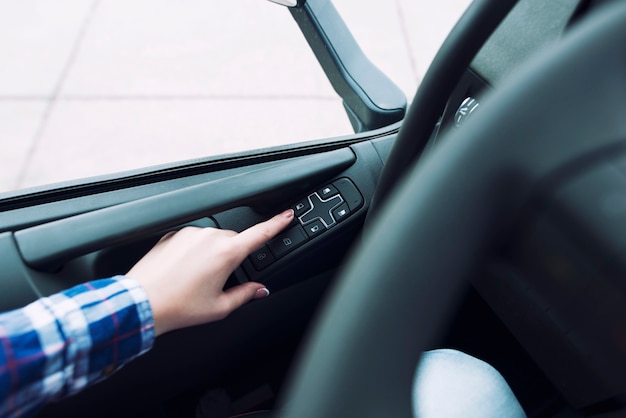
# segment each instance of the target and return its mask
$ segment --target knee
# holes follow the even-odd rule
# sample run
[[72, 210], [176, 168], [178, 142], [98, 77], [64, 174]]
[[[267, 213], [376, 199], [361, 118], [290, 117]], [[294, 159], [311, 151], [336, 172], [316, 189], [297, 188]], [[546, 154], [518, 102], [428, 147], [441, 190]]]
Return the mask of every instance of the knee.
[[424, 353], [415, 375], [413, 391], [413, 407], [415, 416], [422, 418], [437, 417], [513, 417], [518, 418], [525, 417], [523, 410], [503, 377], [495, 368], [483, 361], [456, 350], [442, 349]]

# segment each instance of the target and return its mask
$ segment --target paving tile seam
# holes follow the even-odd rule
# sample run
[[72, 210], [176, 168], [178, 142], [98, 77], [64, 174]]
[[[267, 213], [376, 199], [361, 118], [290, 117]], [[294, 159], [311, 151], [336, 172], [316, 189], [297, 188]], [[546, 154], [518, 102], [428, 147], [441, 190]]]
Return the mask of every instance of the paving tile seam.
[[408, 31], [407, 24], [404, 11], [402, 7], [401, 1], [397, 0], [394, 1], [399, 23], [399, 27], [402, 37], [406, 53], [409, 59], [410, 68], [417, 86], [421, 80], [423, 76], [418, 69], [417, 60], [413, 52], [414, 52], [411, 43], [411, 38]]
[[96, 13], [101, 0], [93, 0], [79, 29], [78, 34], [72, 46], [72, 49], [55, 85], [50, 99], [49, 99], [39, 124], [36, 130], [27, 153], [14, 183], [13, 189], [20, 189], [26, 178], [38, 146], [43, 138], [47, 125], [54, 111], [56, 100], [59, 95], [68, 76], [80, 51], [80, 48], [88, 30], [92, 20]]

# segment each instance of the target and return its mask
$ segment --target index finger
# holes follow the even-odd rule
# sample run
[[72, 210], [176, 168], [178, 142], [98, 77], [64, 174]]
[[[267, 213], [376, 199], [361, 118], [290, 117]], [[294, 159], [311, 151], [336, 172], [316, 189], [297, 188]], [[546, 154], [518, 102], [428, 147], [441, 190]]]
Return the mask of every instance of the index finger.
[[255, 225], [243, 231], [233, 238], [233, 239], [237, 241], [236, 245], [244, 251], [245, 251], [247, 256], [273, 238], [293, 221], [294, 216], [294, 212], [291, 208], [266, 221]]

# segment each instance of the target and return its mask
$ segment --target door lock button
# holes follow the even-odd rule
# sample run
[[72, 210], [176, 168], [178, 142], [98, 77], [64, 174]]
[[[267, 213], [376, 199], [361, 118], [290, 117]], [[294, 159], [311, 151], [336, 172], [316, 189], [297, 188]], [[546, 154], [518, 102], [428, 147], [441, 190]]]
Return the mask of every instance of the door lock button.
[[257, 272], [262, 270], [274, 262], [275, 258], [266, 245], [257, 250], [252, 253], [249, 258]]
[[294, 250], [303, 244], [308, 241], [308, 237], [303, 230], [301, 226], [296, 226], [280, 234], [269, 242], [268, 245], [270, 249], [277, 259]]

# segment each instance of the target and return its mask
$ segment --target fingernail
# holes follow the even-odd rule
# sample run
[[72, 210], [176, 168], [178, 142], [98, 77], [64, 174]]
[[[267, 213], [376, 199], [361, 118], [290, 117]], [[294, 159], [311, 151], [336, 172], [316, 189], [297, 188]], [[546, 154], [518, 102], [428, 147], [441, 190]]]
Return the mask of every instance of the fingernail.
[[257, 290], [255, 294], [255, 298], [263, 298], [269, 296], [270, 292], [267, 288], [261, 288]]
[[288, 219], [292, 218], [294, 215], [294, 210], [292, 209], [288, 209], [282, 213], [282, 217], [283, 216]]

